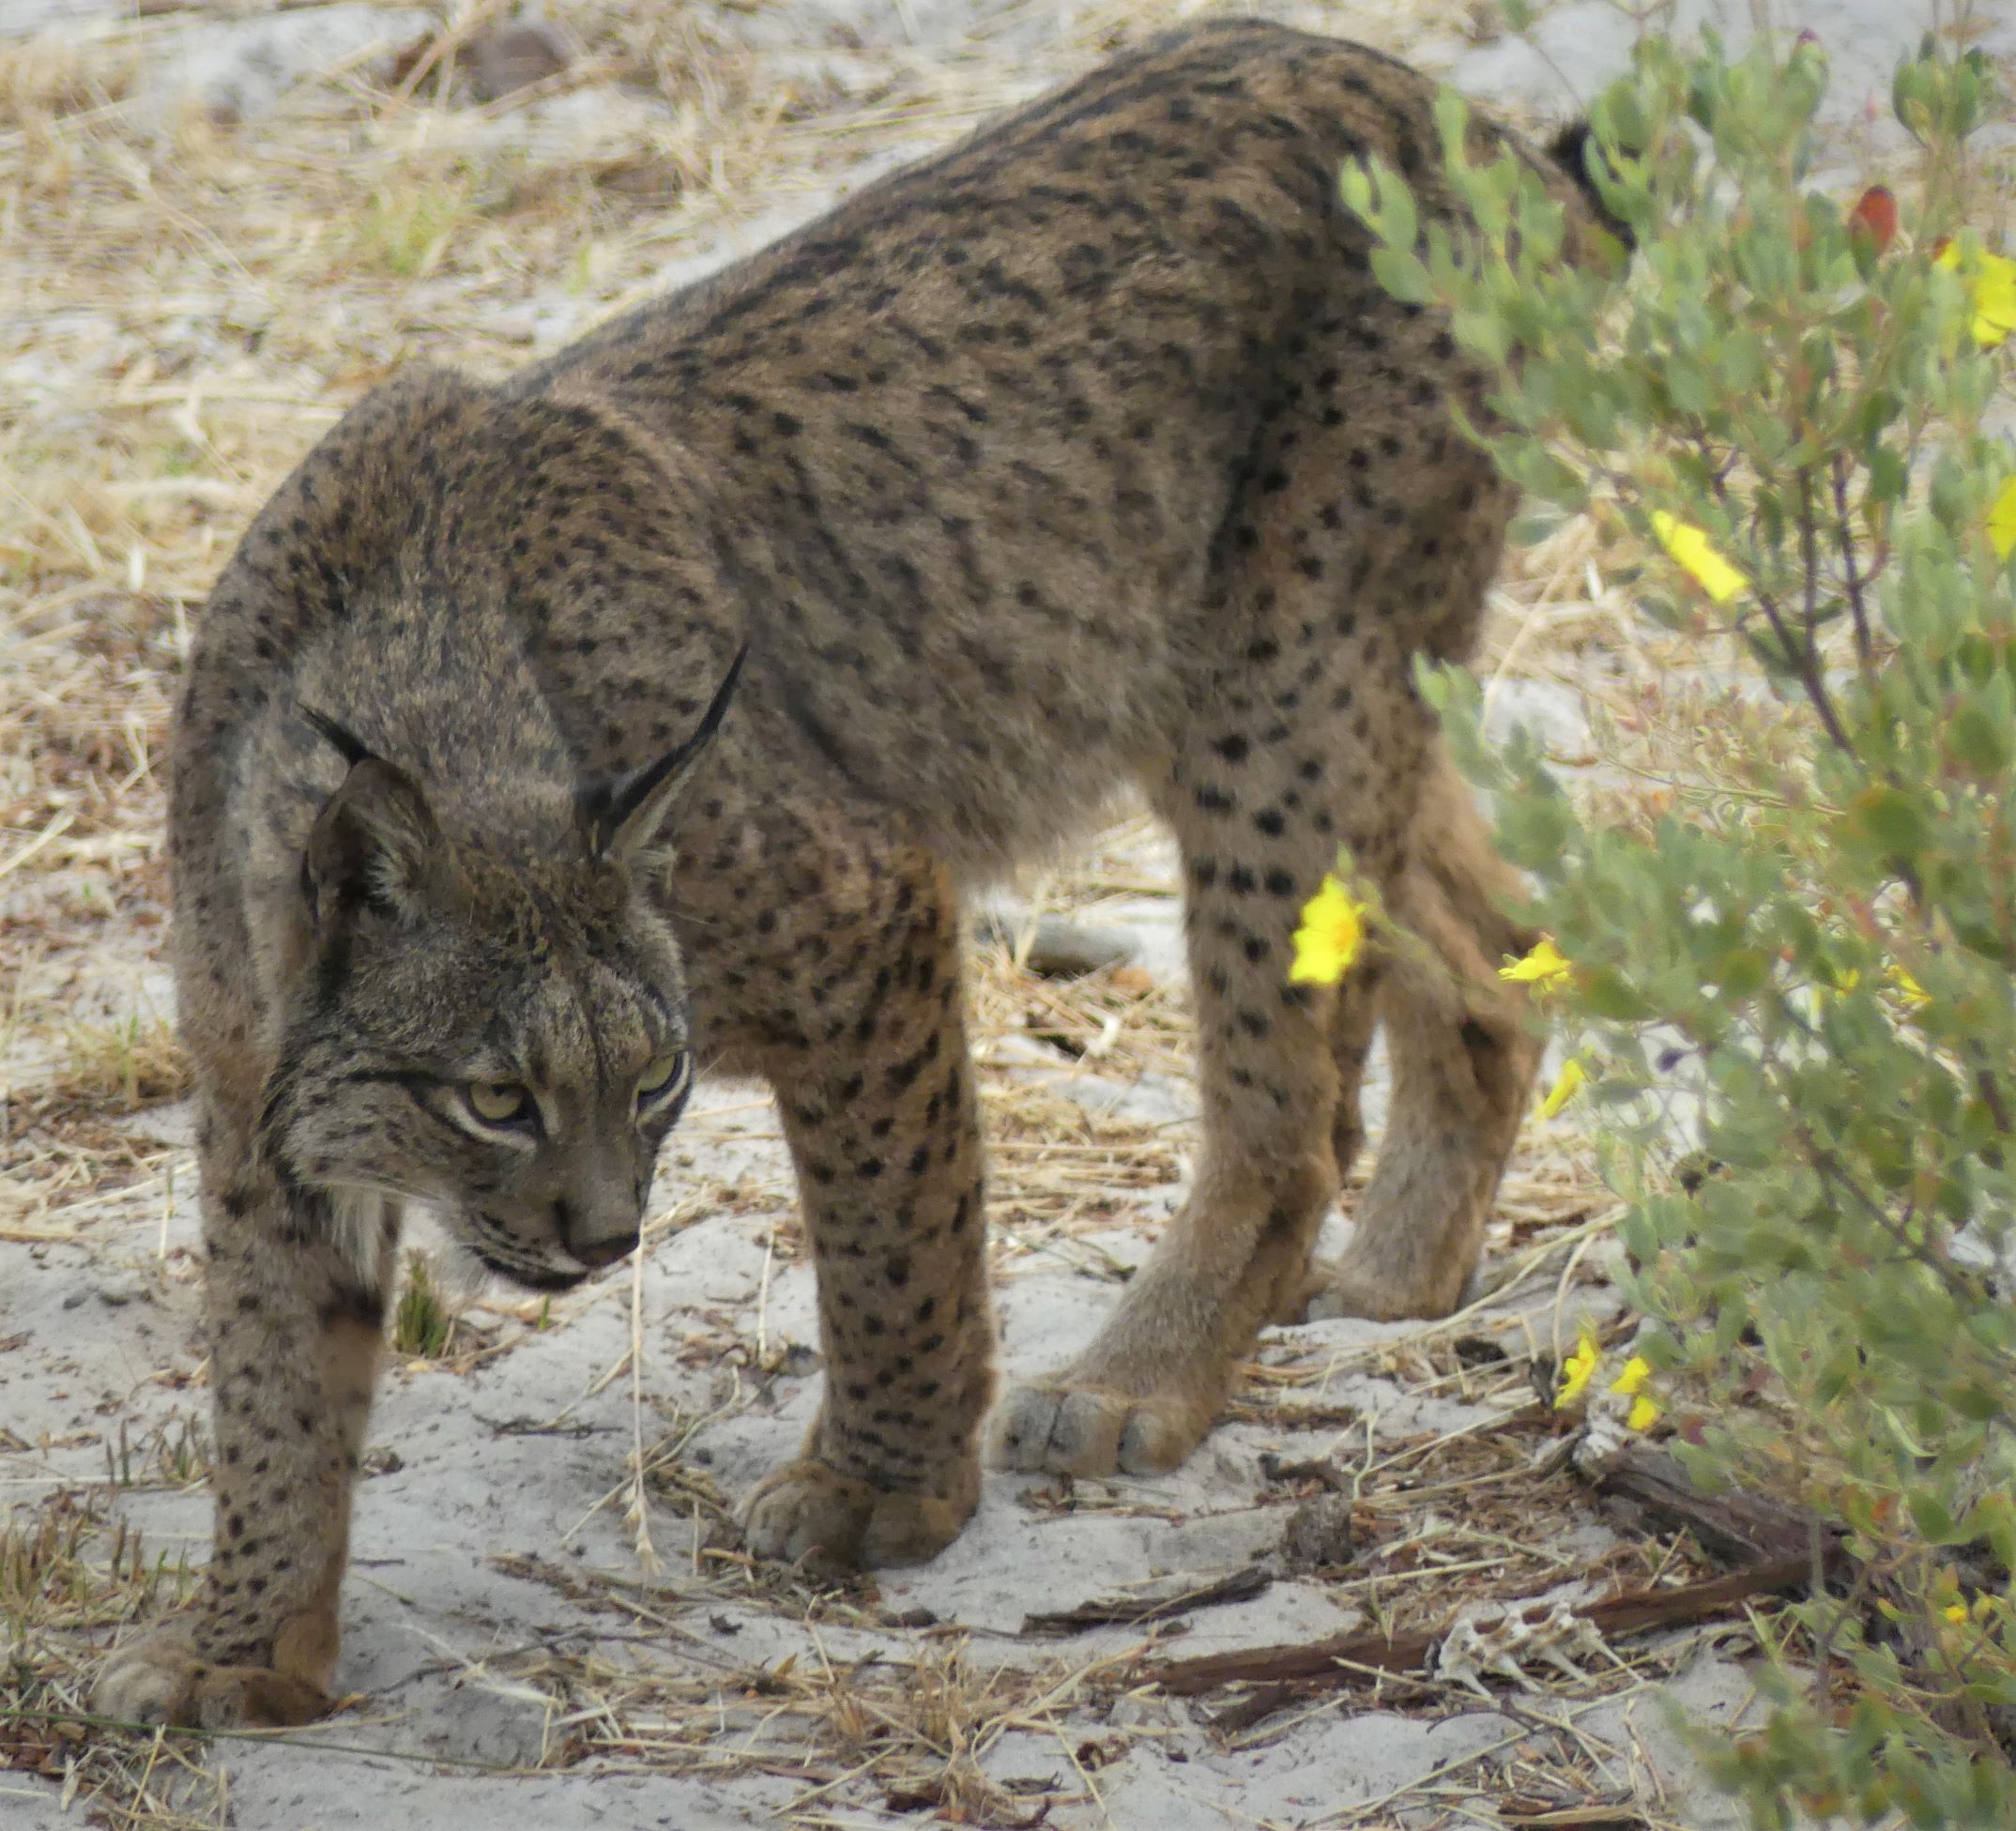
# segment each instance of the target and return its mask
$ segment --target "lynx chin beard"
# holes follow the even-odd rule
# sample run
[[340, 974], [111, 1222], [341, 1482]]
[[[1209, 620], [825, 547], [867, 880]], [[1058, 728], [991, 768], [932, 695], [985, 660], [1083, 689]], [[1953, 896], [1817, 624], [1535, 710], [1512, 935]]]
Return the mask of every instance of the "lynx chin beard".
[[[499, 1223], [479, 1213], [468, 1211], [442, 1217], [459, 1274], [477, 1287], [499, 1279], [518, 1288], [541, 1293], [564, 1292], [577, 1288], [594, 1276], [597, 1270], [577, 1260], [562, 1247], [542, 1248], [527, 1244]], [[612, 1262], [622, 1265], [633, 1255]]]
[[364, 1282], [390, 1291], [396, 1283], [396, 1267], [386, 1262], [386, 1256], [403, 1244], [407, 1250], [434, 1248], [433, 1283], [451, 1307], [463, 1307], [500, 1283], [518, 1289], [548, 1294], [574, 1289], [592, 1279], [600, 1269], [582, 1263], [557, 1243], [531, 1243], [489, 1215], [422, 1197], [389, 1195], [373, 1189], [331, 1189], [331, 1223], [339, 1248]]

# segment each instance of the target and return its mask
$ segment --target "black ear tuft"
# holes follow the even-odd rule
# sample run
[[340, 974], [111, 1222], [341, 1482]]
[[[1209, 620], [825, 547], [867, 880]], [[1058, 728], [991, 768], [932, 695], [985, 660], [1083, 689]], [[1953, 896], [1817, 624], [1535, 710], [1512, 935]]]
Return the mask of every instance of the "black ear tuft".
[[346, 728], [331, 718], [316, 710], [302, 705], [299, 709], [302, 718], [342, 755], [352, 768], [374, 754]]
[[1565, 124], [1548, 144], [1547, 152], [1579, 186], [1600, 224], [1628, 251], [1637, 245], [1630, 225], [1609, 210], [1592, 171], [1592, 154], [1601, 155], [1590, 124], [1585, 118]]
[[633, 858], [649, 843], [725, 715], [749, 650], [745, 643], [736, 653], [695, 731], [677, 747], [626, 778], [606, 778], [577, 791], [577, 814], [590, 856], [623, 861]]

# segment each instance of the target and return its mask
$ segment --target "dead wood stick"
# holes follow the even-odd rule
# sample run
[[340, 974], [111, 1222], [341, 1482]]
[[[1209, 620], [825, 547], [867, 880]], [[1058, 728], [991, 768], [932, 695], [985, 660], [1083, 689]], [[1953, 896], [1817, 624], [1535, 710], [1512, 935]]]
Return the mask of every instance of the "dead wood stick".
[[[1358, 1682], [1367, 1671], [1425, 1675], [1446, 1628], [1389, 1636], [1373, 1633], [1339, 1636], [1306, 1644], [1225, 1652], [1166, 1664], [1145, 1674], [1171, 1695], [1195, 1695], [1232, 1684], [1250, 1683], [1325, 1689]], [[1752, 1597], [1796, 1588], [1810, 1581], [1813, 1572], [1810, 1557], [1803, 1553], [1760, 1562], [1730, 1575], [1669, 1589], [1629, 1591], [1571, 1610], [1608, 1637], [1683, 1624], [1713, 1616]], [[1536, 1603], [1518, 1612], [1538, 1621], [1546, 1610]]]
[[1742, 1566], [1763, 1560], [1810, 1555], [1817, 1531], [1825, 1556], [1833, 1557], [1839, 1533], [1796, 1508], [1736, 1488], [1715, 1496], [1699, 1491], [1676, 1457], [1649, 1444], [1628, 1443], [1596, 1483], [1598, 1493], [1635, 1502], [1658, 1526], [1690, 1533], [1703, 1550], [1723, 1563]]
[[1139, 1625], [1210, 1606], [1245, 1600], [1260, 1594], [1272, 1585], [1273, 1574], [1260, 1564], [1252, 1564], [1193, 1589], [1171, 1594], [1147, 1597], [1119, 1597], [1092, 1600], [1065, 1610], [1026, 1614], [1020, 1630], [1023, 1636], [1064, 1637], [1106, 1625]]

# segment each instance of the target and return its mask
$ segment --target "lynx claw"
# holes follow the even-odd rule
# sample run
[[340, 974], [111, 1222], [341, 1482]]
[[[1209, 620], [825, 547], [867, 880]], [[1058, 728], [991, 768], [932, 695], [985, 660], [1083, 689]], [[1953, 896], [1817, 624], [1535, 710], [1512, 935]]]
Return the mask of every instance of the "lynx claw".
[[171, 1629], [115, 1649], [108, 1658], [95, 1687], [93, 1704], [97, 1716], [120, 1722], [208, 1730], [299, 1726], [328, 1713], [333, 1701], [317, 1686], [266, 1667], [217, 1665], [199, 1658], [183, 1633]]
[[1305, 1319], [1309, 1321], [1350, 1317], [1383, 1321], [1447, 1317], [1459, 1305], [1472, 1279], [1447, 1292], [1418, 1280], [1406, 1280], [1353, 1261], [1348, 1251], [1339, 1260], [1321, 1262], [1313, 1268]]
[[949, 1494], [893, 1493], [844, 1474], [817, 1459], [800, 1458], [771, 1472], [750, 1493], [740, 1513], [747, 1547], [756, 1555], [832, 1573], [922, 1563], [933, 1557], [955, 1537], [978, 1503], [978, 1470], [970, 1461], [955, 1474]]
[[989, 1459], [997, 1466], [1026, 1472], [1046, 1471], [1075, 1475], [1147, 1474], [1170, 1472], [1183, 1462], [1209, 1427], [1212, 1413], [1193, 1403], [1168, 1396], [1138, 1396], [1098, 1387], [1062, 1382], [1020, 1384], [1011, 1389], [997, 1408], [990, 1430]]

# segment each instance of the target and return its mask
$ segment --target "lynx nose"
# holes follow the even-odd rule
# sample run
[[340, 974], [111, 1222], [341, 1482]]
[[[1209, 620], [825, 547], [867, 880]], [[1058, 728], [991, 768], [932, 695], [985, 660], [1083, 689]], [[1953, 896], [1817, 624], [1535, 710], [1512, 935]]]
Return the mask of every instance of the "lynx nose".
[[591, 1269], [601, 1269], [631, 1254], [639, 1244], [639, 1218], [634, 1214], [584, 1213], [562, 1200], [555, 1203], [555, 1219], [557, 1233], [571, 1255]]

